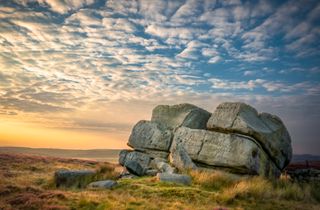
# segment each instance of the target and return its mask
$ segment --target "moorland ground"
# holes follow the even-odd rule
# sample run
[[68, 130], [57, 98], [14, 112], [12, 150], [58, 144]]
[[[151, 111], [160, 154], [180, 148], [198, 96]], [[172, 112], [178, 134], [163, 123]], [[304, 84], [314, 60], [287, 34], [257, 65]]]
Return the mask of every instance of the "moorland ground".
[[56, 188], [53, 179], [55, 171], [62, 168], [67, 169], [93, 169], [99, 171], [99, 179], [117, 179], [119, 166], [115, 164], [85, 160], [15, 154], [0, 154], [0, 210], [33, 209], [59, 210], [68, 209], [82, 210], [107, 209], [205, 209], [316, 209], [320, 209], [320, 183], [297, 183], [284, 179], [273, 181], [258, 177], [242, 179], [233, 179], [220, 172], [209, 173], [205, 172], [188, 172], [192, 177], [193, 181], [191, 186], [185, 186], [167, 183], [159, 183], [155, 177], [146, 177], [131, 179], [124, 179], [118, 180], [118, 186], [111, 190], [93, 189], [70, 189]]

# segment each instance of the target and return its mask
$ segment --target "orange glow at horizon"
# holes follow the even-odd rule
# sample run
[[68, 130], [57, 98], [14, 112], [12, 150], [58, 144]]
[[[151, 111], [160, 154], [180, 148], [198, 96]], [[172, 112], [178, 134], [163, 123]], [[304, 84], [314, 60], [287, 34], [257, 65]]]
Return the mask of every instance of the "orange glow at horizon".
[[0, 122], [0, 146], [15, 146], [22, 147], [45, 148], [79, 149], [118, 149], [127, 148], [126, 143], [128, 136], [125, 134], [113, 134], [100, 132], [88, 131], [68, 130], [56, 128], [46, 128], [41, 125], [24, 123], [22, 122]]

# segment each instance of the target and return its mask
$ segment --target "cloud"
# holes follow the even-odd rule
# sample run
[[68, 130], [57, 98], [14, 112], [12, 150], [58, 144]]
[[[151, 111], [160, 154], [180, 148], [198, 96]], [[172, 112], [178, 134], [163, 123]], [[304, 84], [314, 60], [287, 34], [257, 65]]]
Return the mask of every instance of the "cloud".
[[76, 10], [84, 6], [89, 5], [94, 3], [94, 0], [68, 0], [64, 1], [56, 0], [23, 0], [21, 1], [19, 0], [15, 2], [17, 3], [26, 6], [30, 3], [36, 2], [42, 6], [47, 7], [51, 10], [58, 13], [63, 14]]
[[[0, 112], [3, 116], [35, 121], [55, 127], [72, 128], [100, 131], [104, 129], [113, 132], [128, 131], [130, 125], [142, 117], [149, 117], [152, 107], [160, 103], [174, 103], [185, 102], [194, 103], [212, 111], [219, 102], [239, 100], [268, 109], [264, 104], [270, 105], [270, 111], [283, 109], [285, 105], [303, 98], [299, 103], [304, 108], [310, 108], [310, 101], [305, 100], [314, 97], [313, 103], [319, 99], [319, 62], [316, 58], [319, 53], [319, 31], [318, 16], [319, 4], [316, 0], [306, 4], [302, 1], [271, 2], [262, 0], [253, 2], [231, 1], [159, 1], [135, 1], [109, 0], [105, 2], [95, 1], [53, 1], [45, 0], [31, 1], [4, 2], [0, 10]], [[290, 118], [293, 130], [297, 128], [292, 119], [299, 119], [301, 112], [297, 118]], [[290, 104], [290, 114], [295, 113], [296, 106]], [[107, 117], [101, 118], [101, 113], [107, 113]]]
[[221, 59], [221, 57], [219, 56], [215, 56], [211, 58], [210, 58], [208, 62], [209, 63], [216, 63], [220, 61]]
[[244, 71], [243, 75], [246, 76], [252, 76], [256, 74], [256, 72], [252, 71]]

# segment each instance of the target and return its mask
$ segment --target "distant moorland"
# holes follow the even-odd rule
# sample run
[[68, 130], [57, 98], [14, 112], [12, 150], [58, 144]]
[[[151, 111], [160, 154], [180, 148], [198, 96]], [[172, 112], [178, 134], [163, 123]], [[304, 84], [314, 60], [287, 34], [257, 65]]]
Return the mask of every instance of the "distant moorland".
[[41, 148], [16, 147], [0, 147], [0, 153], [21, 154], [26, 154], [37, 155], [46, 156], [57, 157], [70, 158], [83, 159], [100, 161], [104, 161], [113, 163], [117, 163], [118, 161], [118, 155], [120, 151], [121, 150], [113, 149], [99, 149], [85, 150], [63, 149]]

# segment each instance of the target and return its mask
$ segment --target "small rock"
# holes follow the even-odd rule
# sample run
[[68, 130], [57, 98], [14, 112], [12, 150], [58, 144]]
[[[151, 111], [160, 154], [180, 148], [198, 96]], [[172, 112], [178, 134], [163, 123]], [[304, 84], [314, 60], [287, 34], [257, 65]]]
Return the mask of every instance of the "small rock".
[[103, 181], [98, 181], [90, 183], [88, 186], [90, 188], [98, 188], [107, 189], [111, 189], [118, 185], [119, 184], [115, 181], [111, 180], [101, 180]]
[[166, 182], [170, 182], [180, 184], [187, 185], [191, 185], [191, 177], [187, 175], [181, 174], [176, 174], [162, 173], [158, 173], [157, 176], [158, 180], [161, 181]]
[[160, 172], [169, 173], [173, 173], [175, 172], [175, 168], [174, 168], [167, 163], [167, 162], [160, 158], [156, 158], [152, 161], [154, 162], [150, 165], [154, 165]]
[[124, 175], [119, 178], [123, 179], [131, 179], [139, 177], [135, 175], [129, 173], [129, 174]]
[[125, 164], [126, 169], [131, 173], [138, 176], [142, 176], [144, 175], [146, 170], [142, 167], [140, 163], [136, 161], [130, 160], [131, 161], [126, 161]]
[[56, 187], [77, 187], [81, 188], [86, 186], [89, 182], [93, 180], [96, 175], [96, 172], [91, 170], [68, 170], [62, 169], [64, 170], [59, 170], [55, 172], [54, 177]]
[[154, 169], [150, 169], [148, 170], [144, 173], [148, 176], [156, 176], [158, 172], [158, 170]]

